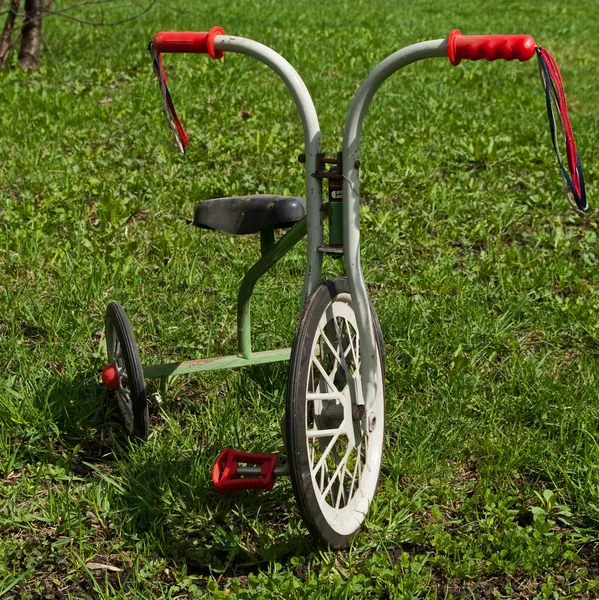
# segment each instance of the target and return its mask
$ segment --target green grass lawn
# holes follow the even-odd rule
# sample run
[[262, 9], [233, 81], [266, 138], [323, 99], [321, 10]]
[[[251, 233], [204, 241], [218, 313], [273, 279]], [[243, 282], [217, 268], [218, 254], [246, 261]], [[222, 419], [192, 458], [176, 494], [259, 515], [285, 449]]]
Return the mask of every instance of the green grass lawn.
[[[363, 234], [362, 257], [368, 287], [381, 321], [387, 352], [386, 449], [379, 489], [364, 529], [346, 553], [317, 548], [300, 521], [289, 481], [281, 480], [272, 492], [217, 496], [210, 479], [212, 462], [225, 445], [252, 451], [282, 451], [279, 423], [284, 409], [287, 369], [285, 364], [153, 382], [152, 435], [146, 443], [128, 442], [98, 378], [106, 359], [103, 325], [106, 303], [117, 299], [128, 311], [145, 363], [236, 353], [235, 296], [244, 271], [259, 255], [259, 239], [198, 230], [189, 225], [197, 202], [207, 198], [248, 193], [303, 193], [302, 132], [291, 96], [270, 70], [249, 58], [231, 54], [216, 62], [204, 56], [167, 56], [171, 93], [191, 140], [187, 156], [177, 155], [164, 119], [146, 44], [159, 29], [206, 30], [214, 25], [272, 46], [295, 66], [315, 99], [327, 155], [340, 151], [344, 119], [357, 86], [380, 60], [408, 43], [447, 36], [454, 27], [465, 33], [528, 33], [555, 55], [563, 74], [591, 206], [596, 205], [599, 126], [599, 7], [596, 2], [409, 2], [285, 2], [241, 0], [205, 4], [182, 0], [157, 4], [145, 18], [114, 28], [89, 28], [67, 20], [47, 19], [42, 69], [32, 74], [9, 68], [0, 75], [0, 596], [8, 598], [172, 598], [210, 596], [236, 598], [514, 598], [595, 597], [599, 596], [599, 295], [597, 211], [578, 217], [566, 205], [551, 143], [536, 63], [463, 63], [457, 69], [441, 58], [411, 66], [382, 86], [366, 118], [362, 149]], [[257, 288], [253, 308], [256, 349], [291, 346], [297, 320], [306, 249], [302, 243]], [[325, 277], [339, 275], [341, 264], [327, 260]], [[89, 568], [90, 562], [112, 566], [112, 571]], [[120, 7], [123, 17], [138, 9]]]

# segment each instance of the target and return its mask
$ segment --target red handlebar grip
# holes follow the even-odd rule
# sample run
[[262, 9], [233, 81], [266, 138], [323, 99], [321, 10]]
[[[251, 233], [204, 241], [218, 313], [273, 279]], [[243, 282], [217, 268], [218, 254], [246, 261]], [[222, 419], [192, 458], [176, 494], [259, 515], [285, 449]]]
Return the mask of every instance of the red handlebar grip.
[[153, 44], [156, 50], [161, 53], [206, 53], [215, 59], [221, 58], [225, 52], [215, 49], [214, 38], [218, 35], [224, 35], [224, 31], [219, 27], [214, 27], [208, 32], [160, 32], [156, 34], [153, 40]]
[[457, 66], [463, 58], [474, 61], [484, 59], [491, 61], [501, 59], [510, 61], [517, 59], [522, 62], [531, 59], [535, 52], [535, 42], [531, 35], [493, 35], [463, 36], [459, 30], [453, 30], [448, 39], [448, 56], [452, 65]]

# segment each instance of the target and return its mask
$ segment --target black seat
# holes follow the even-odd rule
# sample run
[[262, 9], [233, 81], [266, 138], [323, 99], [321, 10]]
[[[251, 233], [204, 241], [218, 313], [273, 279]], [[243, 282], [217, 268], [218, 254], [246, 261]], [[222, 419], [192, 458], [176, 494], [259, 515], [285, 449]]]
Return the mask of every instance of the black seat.
[[234, 234], [247, 234], [259, 232], [269, 227], [280, 228], [287, 228], [292, 226], [305, 216], [305, 198], [301, 197], [270, 195], [254, 195], [250, 196], [219, 198], [204, 201], [197, 206], [194, 217], [194, 225], [206, 229], [216, 230]]

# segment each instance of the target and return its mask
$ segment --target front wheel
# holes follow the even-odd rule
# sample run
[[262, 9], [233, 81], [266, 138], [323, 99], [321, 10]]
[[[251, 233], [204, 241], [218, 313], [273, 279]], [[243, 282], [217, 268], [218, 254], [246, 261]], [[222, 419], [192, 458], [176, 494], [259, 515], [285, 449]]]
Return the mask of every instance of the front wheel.
[[357, 405], [356, 398], [361, 395], [360, 362], [360, 338], [347, 279], [341, 278], [323, 282], [307, 300], [302, 311], [291, 352], [286, 411], [286, 438], [291, 480], [301, 516], [312, 535], [335, 548], [344, 548], [361, 527], [376, 490], [381, 465], [384, 437], [384, 383], [385, 359], [382, 335], [374, 309], [370, 307], [379, 357], [376, 370], [376, 397], [370, 406]]

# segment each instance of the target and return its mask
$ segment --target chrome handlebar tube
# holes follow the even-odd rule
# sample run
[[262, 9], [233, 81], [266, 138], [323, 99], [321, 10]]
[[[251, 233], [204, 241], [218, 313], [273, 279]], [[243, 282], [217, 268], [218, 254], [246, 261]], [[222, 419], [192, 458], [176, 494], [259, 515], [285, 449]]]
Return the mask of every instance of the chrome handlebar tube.
[[344, 250], [347, 274], [361, 342], [360, 370], [362, 393], [362, 397], [357, 399], [359, 404], [366, 404], [367, 410], [376, 397], [376, 376], [377, 352], [365, 283], [360, 260], [360, 197], [358, 161], [360, 157], [360, 138], [363, 121], [374, 95], [384, 81], [398, 70], [410, 64], [427, 58], [448, 56], [448, 42], [445, 38], [413, 44], [400, 50], [389, 56], [374, 68], [360, 86], [351, 104], [345, 124], [343, 143], [343, 212]]
[[255, 41], [241, 37], [226, 35], [215, 35], [214, 42], [216, 50], [244, 54], [252, 57], [267, 65], [278, 74], [291, 92], [300, 116], [304, 133], [307, 230], [307, 263], [302, 298], [302, 304], [321, 282], [322, 262], [322, 254], [318, 249], [323, 243], [322, 186], [322, 181], [312, 176], [317, 169], [317, 156], [321, 151], [321, 135], [319, 123], [313, 101], [305, 84], [295, 69], [280, 55], [269, 47]]

